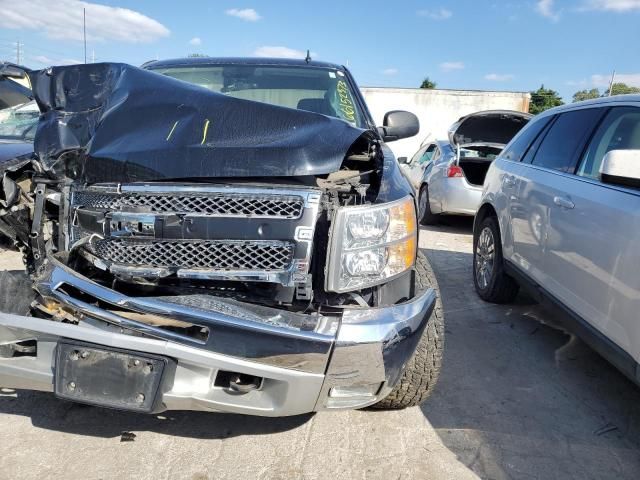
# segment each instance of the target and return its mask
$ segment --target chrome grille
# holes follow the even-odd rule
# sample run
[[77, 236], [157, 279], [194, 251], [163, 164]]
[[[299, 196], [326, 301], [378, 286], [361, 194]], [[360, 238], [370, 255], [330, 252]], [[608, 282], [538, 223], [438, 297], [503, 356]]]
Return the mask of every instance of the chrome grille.
[[106, 193], [89, 190], [85, 191], [75, 191], [72, 202], [75, 207], [94, 208], [108, 210], [125, 210], [134, 208], [155, 213], [170, 212], [175, 213], [212, 215], [213, 216], [247, 216], [293, 218], [300, 218], [304, 207], [304, 201], [302, 197], [293, 195], [289, 196], [261, 194], [246, 194], [220, 193], [205, 195], [195, 193], [191, 194], [179, 193], [172, 194], [138, 193]]
[[291, 242], [265, 241], [171, 241], [138, 242], [116, 239], [94, 239], [85, 246], [91, 253], [104, 260], [121, 265], [148, 266], [187, 269], [209, 269], [219, 271], [249, 270], [272, 271], [285, 271], [291, 264], [295, 246]]

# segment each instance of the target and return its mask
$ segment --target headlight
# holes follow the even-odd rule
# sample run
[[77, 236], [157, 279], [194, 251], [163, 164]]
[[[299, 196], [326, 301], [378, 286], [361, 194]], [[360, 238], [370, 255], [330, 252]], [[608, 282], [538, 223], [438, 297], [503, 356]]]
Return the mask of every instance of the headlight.
[[328, 291], [341, 292], [359, 289], [379, 284], [408, 270], [414, 265], [417, 246], [417, 229], [415, 208], [412, 197], [406, 197], [401, 200], [385, 204], [350, 207], [342, 207], [338, 209], [331, 229], [331, 242], [327, 267], [326, 287]]

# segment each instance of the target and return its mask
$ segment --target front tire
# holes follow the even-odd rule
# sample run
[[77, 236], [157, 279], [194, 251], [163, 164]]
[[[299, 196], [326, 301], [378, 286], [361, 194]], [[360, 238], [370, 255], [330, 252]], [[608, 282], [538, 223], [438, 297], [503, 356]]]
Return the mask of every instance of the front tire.
[[399, 381], [389, 395], [372, 407], [379, 409], [402, 409], [420, 404], [427, 399], [432, 392], [438, 378], [442, 363], [444, 344], [444, 320], [437, 281], [429, 262], [424, 254], [420, 252], [417, 257], [416, 264], [416, 281], [419, 289], [434, 288], [437, 295], [435, 307], [415, 351], [414, 355], [409, 361]]
[[504, 261], [502, 253], [501, 237], [497, 218], [493, 216], [487, 216], [480, 224], [474, 233], [473, 246], [473, 280], [476, 291], [481, 298], [488, 302], [501, 304], [513, 302], [519, 290], [517, 282], [504, 271]]
[[420, 190], [419, 195], [419, 199], [418, 203], [419, 209], [419, 221], [421, 225], [432, 225], [437, 224], [439, 219], [437, 215], [432, 213], [430, 206], [428, 189], [428, 185], [423, 185]]

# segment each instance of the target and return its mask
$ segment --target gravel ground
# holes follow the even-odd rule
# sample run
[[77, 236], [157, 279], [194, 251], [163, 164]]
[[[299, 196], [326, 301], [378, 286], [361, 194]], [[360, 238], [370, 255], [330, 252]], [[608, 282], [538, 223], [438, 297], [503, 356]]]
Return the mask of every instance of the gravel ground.
[[[395, 412], [357, 411], [320, 414], [281, 419], [272, 419], [208, 413], [171, 412], [158, 416], [144, 416], [61, 402], [49, 394], [0, 390], [0, 478], [159, 478], [214, 479], [241, 478], [370, 479], [454, 479], [477, 478], [505, 479], [600, 478], [637, 479], [640, 471], [640, 390], [585, 345], [552, 327], [553, 317], [522, 295], [514, 306], [493, 306], [482, 303], [475, 295], [471, 281], [471, 222], [466, 220], [450, 220], [446, 225], [422, 230], [420, 244], [432, 262], [442, 290], [447, 335], [444, 368], [435, 393], [423, 406]], [[19, 258], [6, 252], [0, 255], [0, 269], [20, 268]], [[123, 442], [122, 432], [134, 433], [133, 441]]]

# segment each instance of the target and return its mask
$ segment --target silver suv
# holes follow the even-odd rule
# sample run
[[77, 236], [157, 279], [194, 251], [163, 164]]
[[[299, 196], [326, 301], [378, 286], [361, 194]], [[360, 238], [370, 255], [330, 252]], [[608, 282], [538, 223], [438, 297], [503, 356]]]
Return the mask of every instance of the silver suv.
[[605, 98], [556, 108], [534, 118], [510, 143], [489, 169], [479, 210], [474, 222], [474, 285], [480, 297], [489, 302], [504, 303], [514, 300], [520, 286], [526, 288], [539, 300], [548, 301], [564, 310], [570, 328], [633, 380], [640, 381], [640, 323], [637, 318], [640, 307], [640, 154], [640, 95]]

